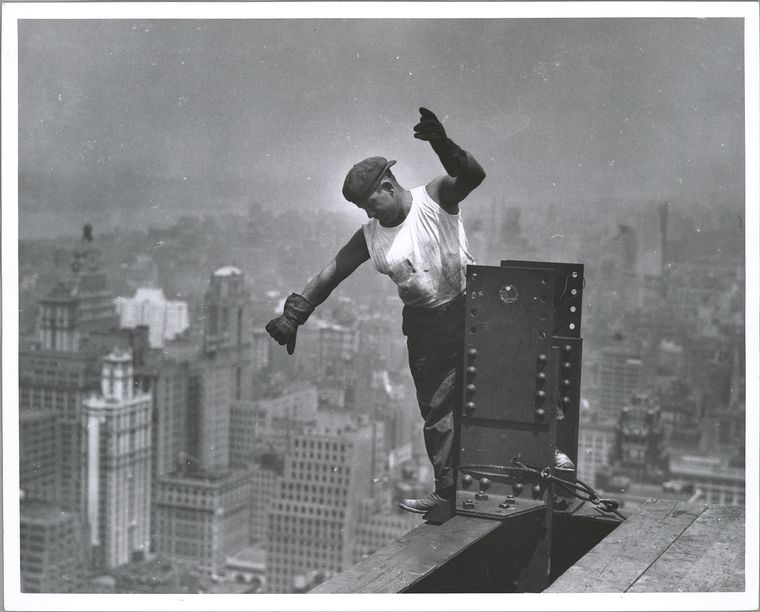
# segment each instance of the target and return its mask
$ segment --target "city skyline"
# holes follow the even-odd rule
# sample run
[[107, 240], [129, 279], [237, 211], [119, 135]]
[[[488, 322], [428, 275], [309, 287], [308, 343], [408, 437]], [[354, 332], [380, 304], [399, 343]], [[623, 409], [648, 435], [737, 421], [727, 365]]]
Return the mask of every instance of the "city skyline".
[[[607, 376], [600, 365], [615, 332], [640, 341], [629, 354], [644, 363], [634, 376], [666, 388], [679, 371], [699, 381], [699, 358], [687, 355], [706, 336], [705, 360], [727, 386], [746, 376], [749, 407], [756, 398], [756, 320], [743, 306], [756, 307], [756, 249], [753, 204], [757, 178], [745, 175], [745, 163], [757, 157], [754, 137], [745, 161], [745, 118], [756, 120], [755, 100], [745, 98], [745, 69], [757, 70], [756, 61], [745, 64], [742, 19], [653, 18], [617, 19], [437, 19], [424, 13], [414, 20], [378, 14], [377, 19], [157, 19], [145, 10], [145, 17], [19, 21], [18, 245], [28, 249], [40, 238], [39, 253], [68, 256], [85, 223], [91, 223], [119, 296], [131, 298], [125, 288], [155, 288], [189, 305], [189, 335], [175, 344], [199, 349], [210, 337], [203, 321], [203, 287], [222, 266], [241, 266], [256, 325], [288, 287], [317, 272], [324, 252], [342, 238], [339, 229], [364, 222], [363, 215], [339, 196], [344, 173], [359, 158], [378, 153], [399, 160], [399, 179], [410, 187], [441, 173], [435, 157], [410, 137], [418, 105], [436, 110], [452, 136], [484, 163], [489, 182], [463, 213], [484, 256], [586, 262], [589, 281], [584, 300], [589, 356], [584, 352], [584, 379], [592, 407], [600, 402]], [[392, 363], [398, 347], [388, 339], [392, 311], [376, 322], [370, 318], [372, 300], [391, 296], [391, 286], [366, 267], [325, 305], [299, 338], [299, 358], [283, 362], [272, 348], [262, 352], [260, 330], [253, 326], [251, 364], [275, 373], [273, 384], [295, 375], [331, 379], [313, 390], [319, 403], [381, 401], [379, 387], [397, 388]], [[705, 403], [726, 401], [726, 414], [709, 414], [714, 433], [683, 442], [683, 449], [715, 447], [727, 452], [722, 435], [734, 436], [736, 393], [708, 392], [689, 390], [699, 412]], [[19, 257], [22, 308], [50, 292], [51, 262], [37, 268]], [[670, 203], [673, 269], [667, 270], [657, 210]], [[721, 364], [723, 345], [738, 346], [734, 333], [746, 321], [746, 355], [729, 354], [730, 367]], [[288, 226], [313, 209], [339, 221], [332, 227], [324, 220], [310, 228]], [[339, 365], [341, 360], [370, 346], [383, 356], [379, 361]], [[49, 436], [41, 413], [32, 412], [24, 420], [31, 436]], [[661, 404], [669, 428], [687, 406]], [[275, 492], [270, 475], [253, 472], [250, 481]], [[503, 255], [492, 244], [508, 236], [517, 240]], [[341, 332], [342, 318], [355, 305], [360, 315]], [[632, 252], [637, 264], [632, 278], [621, 273]], [[259, 404], [255, 398], [231, 408], [237, 414]], [[670, 318], [668, 307], [687, 314], [688, 324]], [[394, 416], [384, 423], [390, 437], [401, 422]], [[598, 448], [612, 447], [603, 427]], [[248, 225], [225, 228], [223, 223], [238, 219]], [[68, 516], [57, 528], [73, 533]], [[24, 342], [31, 340], [30, 327], [20, 327]], [[168, 410], [182, 410], [179, 393]], [[269, 422], [267, 435], [285, 435]], [[687, 460], [680, 471], [702, 469]], [[747, 450], [757, 432], [747, 428]], [[656, 281], [672, 283], [670, 296]], [[355, 372], [373, 374], [358, 384]], [[246, 230], [258, 236], [245, 245]], [[186, 250], [196, 236], [200, 248]], [[175, 519], [164, 510], [164, 525]]]
[[689, 205], [710, 203], [740, 212], [743, 181], [743, 69], [740, 21], [683, 19], [445, 20], [346, 20], [54, 21], [21, 22], [19, 33], [19, 175], [20, 237], [35, 237], [68, 226], [71, 213], [88, 216], [96, 226], [130, 225], [135, 216], [157, 223], [176, 218], [178, 211], [201, 211], [212, 201], [215, 209], [241, 213], [253, 202], [269, 210], [339, 210], [356, 219], [361, 217], [339, 195], [345, 171], [360, 158], [376, 154], [399, 160], [398, 174], [402, 184], [415, 185], [440, 173], [436, 159], [410, 136], [418, 105], [436, 109], [453, 136], [472, 149], [489, 174], [475, 203], [503, 196], [524, 206], [543, 201], [591, 206], [601, 198], [608, 213], [632, 203], [667, 200]]

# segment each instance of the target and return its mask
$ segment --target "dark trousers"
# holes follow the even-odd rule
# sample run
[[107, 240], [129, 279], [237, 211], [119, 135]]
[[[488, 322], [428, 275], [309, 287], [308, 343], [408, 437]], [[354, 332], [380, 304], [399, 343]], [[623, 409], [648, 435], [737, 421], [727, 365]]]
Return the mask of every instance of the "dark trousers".
[[415, 385], [418, 404], [424, 421], [423, 432], [427, 453], [434, 469], [436, 491], [454, 485], [453, 465], [457, 454], [457, 446], [455, 421], [460, 413], [461, 393], [461, 366], [463, 357], [464, 315], [464, 295], [435, 309], [423, 309], [404, 306], [402, 331], [407, 337], [407, 345], [410, 369]]

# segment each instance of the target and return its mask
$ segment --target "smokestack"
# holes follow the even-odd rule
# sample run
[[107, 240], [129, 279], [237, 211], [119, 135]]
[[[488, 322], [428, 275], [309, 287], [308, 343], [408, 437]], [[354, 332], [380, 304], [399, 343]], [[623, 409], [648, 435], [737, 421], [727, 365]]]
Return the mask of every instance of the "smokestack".
[[661, 246], [660, 250], [661, 258], [661, 275], [664, 276], [666, 272], [669, 263], [667, 247], [668, 217], [670, 202], [664, 202], [659, 205], [660, 228], [661, 238]]

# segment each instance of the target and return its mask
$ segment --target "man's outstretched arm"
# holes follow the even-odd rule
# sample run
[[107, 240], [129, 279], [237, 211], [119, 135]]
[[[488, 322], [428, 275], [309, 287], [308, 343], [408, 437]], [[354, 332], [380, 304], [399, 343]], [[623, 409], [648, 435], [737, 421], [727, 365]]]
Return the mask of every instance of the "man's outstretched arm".
[[439, 158], [448, 175], [439, 177], [430, 182], [426, 187], [429, 194], [447, 212], [455, 215], [458, 211], [458, 204], [474, 189], [482, 182], [486, 175], [484, 170], [471, 154], [462, 149], [448, 137], [441, 123], [433, 112], [421, 106], [420, 111], [420, 121], [414, 128], [415, 138], [428, 141]]
[[267, 332], [281, 345], [287, 345], [288, 354], [293, 354], [295, 348], [297, 331], [298, 326], [304, 324], [310, 315], [318, 305], [325, 301], [332, 291], [360, 265], [369, 259], [369, 254], [363, 232], [360, 228], [339, 251], [333, 259], [315, 276], [309, 281], [301, 294], [292, 293], [286, 300], [282, 315], [270, 321], [266, 327]]

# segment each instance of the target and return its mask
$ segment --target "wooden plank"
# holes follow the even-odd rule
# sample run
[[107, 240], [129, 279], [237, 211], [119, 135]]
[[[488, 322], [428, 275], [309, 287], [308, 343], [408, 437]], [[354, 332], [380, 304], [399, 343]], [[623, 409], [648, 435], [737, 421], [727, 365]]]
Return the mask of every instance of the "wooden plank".
[[397, 541], [385, 547], [338, 575], [315, 588], [309, 593], [399, 593], [487, 535], [502, 526], [501, 522], [479, 518], [456, 515], [442, 525], [422, 524]]
[[630, 592], [701, 592], [744, 591], [745, 516], [744, 507], [708, 507], [630, 588]]
[[625, 592], [696, 519], [705, 509], [704, 505], [686, 504], [673, 501], [649, 499], [618, 527], [554, 582], [545, 592]]

